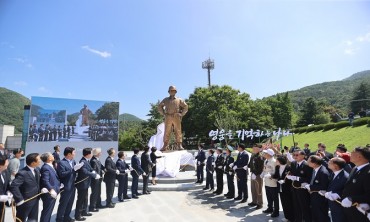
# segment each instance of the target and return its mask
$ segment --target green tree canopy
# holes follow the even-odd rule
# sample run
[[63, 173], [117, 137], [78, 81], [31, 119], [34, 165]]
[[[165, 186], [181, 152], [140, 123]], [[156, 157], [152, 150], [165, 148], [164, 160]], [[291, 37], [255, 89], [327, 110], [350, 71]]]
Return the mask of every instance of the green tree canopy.
[[351, 104], [351, 108], [354, 113], [358, 113], [361, 109], [361, 108], [368, 109], [370, 108], [370, 83], [368, 82], [362, 81], [354, 90]]

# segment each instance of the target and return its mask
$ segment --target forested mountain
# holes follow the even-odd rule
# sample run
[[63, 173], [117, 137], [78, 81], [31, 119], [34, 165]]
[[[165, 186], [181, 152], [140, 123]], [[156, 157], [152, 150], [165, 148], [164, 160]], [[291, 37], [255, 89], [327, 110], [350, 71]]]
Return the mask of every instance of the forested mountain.
[[319, 101], [321, 101], [338, 108], [344, 113], [348, 112], [350, 108], [350, 103], [353, 97], [353, 91], [361, 82], [365, 81], [370, 83], [370, 70], [359, 72], [347, 78], [339, 81], [326, 82], [312, 85], [304, 87], [300, 89], [292, 91], [288, 91], [295, 110], [296, 111], [300, 110], [305, 100], [311, 97]]

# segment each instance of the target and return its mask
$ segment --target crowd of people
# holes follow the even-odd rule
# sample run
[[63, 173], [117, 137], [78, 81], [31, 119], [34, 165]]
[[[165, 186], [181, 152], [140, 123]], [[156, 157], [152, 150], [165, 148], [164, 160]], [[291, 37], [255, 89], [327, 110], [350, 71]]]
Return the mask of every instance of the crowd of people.
[[[204, 167], [206, 172], [206, 184], [203, 190], [212, 191], [216, 195], [223, 194], [223, 175], [226, 174], [228, 191], [224, 196], [229, 199], [246, 203], [248, 198], [248, 178], [250, 178], [250, 189], [252, 196], [251, 201], [247, 204], [255, 210], [261, 209], [263, 205], [263, 195], [266, 194], [267, 208], [262, 211], [273, 218], [279, 217], [279, 198], [283, 209], [284, 217], [283, 221], [300, 222], [329, 222], [370, 221], [370, 145], [354, 148], [350, 153], [342, 143], [338, 145], [335, 154], [326, 151], [326, 145], [320, 142], [316, 151], [311, 152], [309, 144], [305, 144], [303, 149], [298, 148], [297, 144], [290, 149], [286, 147], [281, 150], [273, 144], [265, 145], [254, 144], [251, 151], [253, 155], [249, 156], [243, 144], [237, 145], [238, 154], [235, 160], [231, 155], [234, 147], [227, 146], [225, 156], [222, 148], [216, 148], [216, 156], [213, 149], [208, 149], [208, 158], [203, 145], [199, 145], [199, 150], [195, 158], [197, 162], [197, 183], [202, 184], [204, 179]], [[235, 176], [237, 184], [238, 193], [235, 193]], [[216, 173], [216, 191], [214, 184], [214, 173]], [[265, 193], [261, 192], [264, 186]]]
[[[117, 179], [119, 184], [117, 195], [118, 202], [122, 202], [126, 199], [138, 199], [140, 195], [149, 194], [151, 193], [148, 187], [148, 178], [155, 165], [150, 159], [154, 159], [149, 156], [149, 147], [145, 147], [139, 160], [139, 149], [134, 149], [134, 154], [131, 159], [131, 167], [125, 160], [126, 154], [122, 151], [118, 152], [118, 158], [115, 162], [116, 151], [112, 148], [107, 150], [108, 156], [103, 164], [100, 160], [102, 152], [101, 148], [83, 148], [82, 153], [83, 157], [78, 161], [75, 160], [76, 150], [72, 147], [66, 147], [62, 154], [58, 145], [54, 147], [54, 153], [49, 152], [41, 154], [37, 153], [31, 153], [26, 156], [26, 165], [23, 169], [19, 169], [19, 158], [24, 152], [20, 149], [15, 150], [13, 159], [9, 160], [7, 155], [3, 153], [4, 146], [0, 143], [0, 202], [4, 202], [0, 206], [1, 217], [0, 222], [4, 222], [6, 206], [10, 201], [13, 207], [17, 208], [14, 220], [35, 222], [36, 221], [47, 222], [51, 221], [51, 218], [58, 196], [60, 196], [56, 217], [56, 222], [64, 222], [83, 221], [93, 213], [105, 208], [114, 208], [116, 203], [114, 203], [113, 198]], [[106, 192], [106, 203], [104, 206], [101, 198], [102, 186], [103, 181], [105, 182]], [[128, 174], [132, 175], [131, 197], [127, 194], [128, 188]], [[141, 194], [138, 190], [138, 180], [141, 175], [143, 178], [143, 190]], [[74, 217], [71, 217], [72, 207], [75, 201], [75, 196], [77, 196]], [[43, 207], [39, 217], [39, 200], [42, 199]], [[91, 188], [90, 197], [88, 197], [88, 189]], [[161, 158], [157, 156], [155, 158]]]

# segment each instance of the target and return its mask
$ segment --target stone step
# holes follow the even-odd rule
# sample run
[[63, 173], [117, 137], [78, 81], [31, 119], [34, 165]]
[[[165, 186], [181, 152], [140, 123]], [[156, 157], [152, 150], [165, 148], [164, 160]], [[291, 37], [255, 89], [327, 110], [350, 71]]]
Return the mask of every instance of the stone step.
[[[205, 181], [204, 184], [196, 184], [193, 182], [191, 183], [186, 183], [168, 184], [161, 184], [153, 185], [149, 184], [148, 189], [151, 191], [187, 191], [200, 189], [204, 187]], [[142, 187], [142, 183], [139, 183], [139, 190], [142, 190], [143, 186]]]

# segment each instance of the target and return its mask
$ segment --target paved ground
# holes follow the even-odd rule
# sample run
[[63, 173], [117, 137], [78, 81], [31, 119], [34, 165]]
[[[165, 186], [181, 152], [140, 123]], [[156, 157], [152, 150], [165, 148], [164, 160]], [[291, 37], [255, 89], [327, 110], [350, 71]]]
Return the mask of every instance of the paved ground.
[[[154, 191], [149, 195], [143, 195], [138, 199], [132, 199], [121, 203], [117, 203], [115, 208], [111, 209], [103, 209], [99, 212], [88, 218], [87, 221], [96, 222], [112, 221], [143, 222], [149, 221], [152, 222], [167, 222], [165, 221], [178, 222], [186, 221], [193, 222], [228, 222], [247, 221], [251, 222], [268, 221], [280, 221], [284, 218], [282, 212], [280, 212], [280, 217], [273, 220], [268, 216], [262, 213], [262, 209], [254, 211], [245, 204], [238, 204], [232, 200], [225, 199], [222, 195], [216, 196], [209, 192], [204, 192], [203, 190], [185, 191]], [[11, 208], [6, 208], [6, 221], [12, 221]], [[52, 221], [55, 221], [56, 212], [57, 206], [55, 206]], [[105, 201], [105, 187], [103, 187], [103, 192], [102, 196]], [[40, 201], [40, 213], [42, 209], [42, 201]], [[74, 217], [74, 211], [70, 214]], [[113, 199], [117, 202], [117, 198]], [[249, 197], [248, 202], [251, 201]]]

